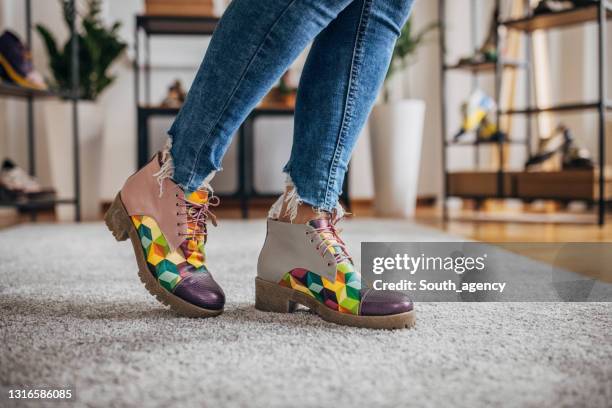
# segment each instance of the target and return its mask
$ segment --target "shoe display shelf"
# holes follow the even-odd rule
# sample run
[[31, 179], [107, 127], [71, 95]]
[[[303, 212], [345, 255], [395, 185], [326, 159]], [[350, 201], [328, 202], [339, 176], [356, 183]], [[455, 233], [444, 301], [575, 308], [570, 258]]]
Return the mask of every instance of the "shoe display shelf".
[[[600, 194], [598, 186], [599, 174], [600, 169], [586, 169], [580, 170], [542, 171], [535, 172], [529, 171], [503, 171], [503, 184], [504, 198], [522, 199], [526, 201], [541, 200], [556, 200], [565, 202], [574, 201], [584, 201], [590, 204], [597, 203]], [[455, 171], [448, 174], [448, 196], [480, 201], [497, 197], [499, 173], [494, 171]], [[609, 165], [604, 172], [604, 196], [607, 201], [612, 200], [612, 169]]]
[[135, 20], [135, 55], [133, 66], [135, 77], [135, 100], [137, 111], [137, 163], [139, 168], [146, 164], [152, 154], [150, 150], [148, 122], [150, 118], [162, 116], [175, 116], [180, 108], [170, 108], [153, 105], [151, 101], [151, 51], [150, 44], [152, 36], [212, 36], [219, 20], [217, 17], [195, 16], [136, 15]]
[[[606, 169], [605, 147], [606, 143], [606, 113], [612, 109], [612, 102], [608, 99], [605, 91], [607, 78], [606, 41], [607, 20], [612, 19], [612, 3], [608, 0], [600, 0], [591, 5], [553, 13], [533, 15], [525, 1], [525, 17], [505, 20], [497, 17], [497, 50], [501, 49], [501, 28], [522, 32], [526, 46], [524, 61], [506, 61], [500, 56], [496, 62], [451, 64], [446, 64], [446, 35], [445, 30], [446, 12], [446, 0], [439, 0], [439, 19], [441, 23], [440, 50], [441, 68], [440, 73], [441, 89], [443, 197], [443, 220], [448, 221], [447, 198], [452, 197], [477, 200], [514, 198], [529, 201], [540, 199], [566, 201], [581, 200], [597, 206], [596, 220], [599, 225], [605, 225], [606, 205], [612, 201], [612, 171]], [[544, 106], [531, 106], [532, 94], [531, 33], [536, 30], [550, 30], [576, 26], [588, 23], [597, 24], [597, 38], [598, 58], [596, 62], [599, 92], [597, 100]], [[527, 115], [526, 138], [522, 141], [505, 140], [487, 143], [497, 145], [497, 171], [480, 171], [478, 150], [483, 141], [452, 143], [449, 138], [447, 123], [447, 73], [454, 70], [471, 72], [474, 89], [478, 83], [478, 75], [485, 74], [494, 75], [495, 98], [497, 105], [497, 127], [502, 116]], [[597, 140], [598, 150], [596, 167], [590, 170], [534, 171], [508, 171], [505, 167], [504, 147], [509, 144], [523, 144], [530, 158], [532, 142], [532, 116], [545, 112], [577, 112], [596, 111], [598, 119], [598, 128]], [[502, 73], [508, 69], [525, 69], [525, 88], [527, 107], [516, 109], [501, 109], [500, 96]], [[448, 149], [472, 145], [476, 150], [474, 157], [474, 171], [449, 172], [448, 167]], [[471, 0], [472, 44], [476, 49], [476, 0]], [[495, 6], [499, 9], [501, 1], [495, 0]]]
[[[21, 198], [13, 200], [9, 199], [0, 200], [0, 207], [13, 207], [25, 212], [30, 212], [33, 222], [36, 218], [37, 212], [53, 208], [57, 205], [71, 205], [75, 206], [74, 218], [77, 222], [81, 220], [80, 175], [80, 167], [78, 113], [77, 105], [79, 100], [78, 93], [79, 76], [78, 42], [73, 40], [71, 61], [72, 71], [72, 89], [64, 92], [58, 92], [50, 90], [42, 90], [26, 88], [12, 84], [0, 82], [0, 98], [13, 98], [25, 100], [26, 104], [26, 129], [28, 160], [28, 171], [31, 176], [36, 176], [36, 152], [35, 121], [34, 108], [36, 100], [47, 98], [59, 98], [72, 101], [72, 137], [73, 145], [72, 154], [74, 196], [69, 198], [47, 198], [37, 198], [25, 199]], [[20, 1], [25, 7], [25, 25], [26, 31], [25, 44], [29, 50], [32, 42], [32, 12], [31, 0]], [[74, 4], [76, 0], [70, 0], [72, 10], [75, 10]], [[71, 28], [71, 33], [74, 33], [75, 28], [74, 23]], [[76, 40], [76, 36], [71, 37]]]
[[[153, 153], [150, 148], [149, 120], [154, 117], [172, 117], [178, 114], [180, 108], [170, 108], [153, 105], [151, 99], [151, 84], [150, 41], [152, 36], [175, 36], [182, 35], [211, 36], [219, 20], [217, 17], [196, 17], [152, 15], [137, 15], [136, 19], [135, 38], [135, 56], [133, 68], [135, 73], [135, 99], [137, 110], [137, 163], [139, 168], [145, 165]], [[254, 184], [254, 124], [257, 119], [264, 117], [294, 117], [294, 107], [271, 107], [259, 106], [254, 109], [239, 129], [237, 142], [238, 154], [238, 188], [235, 193], [221, 197], [239, 199], [242, 218], [248, 218], [249, 210], [249, 201], [254, 198], [267, 198], [276, 197], [279, 193], [264, 193], [256, 190]], [[343, 198], [345, 206], [350, 210], [350, 202], [348, 188], [348, 170], [343, 185]], [[144, 51], [141, 56], [141, 38]]]

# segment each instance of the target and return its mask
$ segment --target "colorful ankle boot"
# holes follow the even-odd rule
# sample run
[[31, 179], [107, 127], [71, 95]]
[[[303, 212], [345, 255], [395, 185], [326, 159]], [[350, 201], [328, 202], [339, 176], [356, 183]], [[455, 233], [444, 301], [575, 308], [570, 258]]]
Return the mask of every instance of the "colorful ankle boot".
[[218, 205], [218, 198], [209, 196], [206, 190], [184, 191], [168, 177], [157, 180], [161, 167], [161, 154], [158, 154], [144, 167], [128, 179], [105, 216], [106, 224], [119, 242], [131, 238], [139, 268], [139, 275], [147, 290], [161, 302], [180, 314], [191, 317], [205, 317], [218, 315], [223, 312], [225, 297], [221, 287], [216, 283], [207, 267], [204, 247], [207, 237], [206, 221], [210, 218], [215, 225], [215, 218], [208, 207]]
[[298, 304], [308, 307], [325, 320], [339, 324], [360, 327], [380, 329], [393, 329], [411, 327], [415, 322], [415, 314], [412, 303], [407, 296], [399, 292], [362, 289], [360, 274], [355, 268], [352, 260], [332, 221], [325, 219], [315, 219], [306, 224], [294, 224], [268, 219], [266, 240], [259, 257], [256, 284], [256, 308], [260, 310], [285, 313], [293, 312]]

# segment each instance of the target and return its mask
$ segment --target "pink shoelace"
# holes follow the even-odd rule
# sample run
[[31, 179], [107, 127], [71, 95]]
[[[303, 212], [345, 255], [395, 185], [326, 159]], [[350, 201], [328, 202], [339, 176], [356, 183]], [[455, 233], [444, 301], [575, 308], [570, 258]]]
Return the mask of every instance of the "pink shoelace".
[[[328, 222], [319, 227], [313, 227], [312, 233], [320, 234], [321, 242], [316, 247], [316, 249], [322, 257], [328, 252], [333, 255], [337, 263], [340, 263], [347, 260], [353, 263], [352, 257], [348, 256], [348, 251], [344, 242], [339, 236], [341, 230], [335, 227], [335, 222]], [[335, 250], [335, 253], [332, 253], [331, 248], [337, 247], [342, 251]], [[314, 243], [314, 238], [310, 240]], [[328, 267], [332, 265], [328, 263]]]
[[216, 217], [209, 207], [217, 207], [220, 201], [218, 197], [214, 196], [210, 197], [206, 203], [202, 204], [195, 203], [177, 195], [177, 197], [183, 204], [186, 211], [183, 213], [177, 212], [177, 216], [183, 215], [187, 215], [187, 220], [176, 225], [193, 224], [193, 231], [186, 233], [179, 233], [180, 236], [186, 236], [190, 239], [195, 240], [204, 238], [206, 241], [207, 231], [207, 221], [210, 219], [213, 225], [217, 227], [217, 221]]

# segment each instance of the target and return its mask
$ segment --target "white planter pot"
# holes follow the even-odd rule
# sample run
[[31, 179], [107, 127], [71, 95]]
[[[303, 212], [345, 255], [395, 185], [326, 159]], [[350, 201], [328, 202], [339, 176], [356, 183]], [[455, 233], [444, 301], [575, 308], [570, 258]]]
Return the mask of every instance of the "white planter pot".
[[[80, 168], [81, 208], [83, 220], [94, 220], [99, 218], [100, 206], [101, 159], [103, 126], [103, 108], [94, 102], [80, 101], [78, 105], [80, 154]], [[44, 108], [46, 131], [51, 177], [52, 182], [59, 198], [74, 197], [74, 188], [72, 128], [72, 103], [64, 101], [47, 101]], [[56, 206], [56, 214], [59, 221], [70, 221], [74, 219], [74, 207], [67, 205]]]
[[372, 163], [374, 176], [375, 202], [375, 212], [377, 216], [392, 217], [409, 217], [414, 216], [416, 205], [425, 109], [425, 102], [421, 100], [404, 100], [375, 106], [370, 117], [370, 128]]

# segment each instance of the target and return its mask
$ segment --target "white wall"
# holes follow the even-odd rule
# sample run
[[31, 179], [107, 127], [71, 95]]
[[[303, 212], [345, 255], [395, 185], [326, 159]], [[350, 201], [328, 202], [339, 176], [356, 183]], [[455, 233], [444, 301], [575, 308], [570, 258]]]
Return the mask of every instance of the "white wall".
[[[122, 35], [130, 45], [130, 51], [113, 67], [118, 77], [114, 86], [103, 94], [101, 101], [106, 110], [103, 158], [105, 163], [100, 194], [106, 201], [112, 198], [124, 180], [135, 168], [135, 114], [133, 90], [133, 74], [131, 68], [134, 15], [142, 10], [142, 0], [107, 0], [105, 12], [110, 22], [118, 19], [123, 22]], [[441, 154], [439, 84], [439, 57], [437, 33], [419, 50], [416, 62], [396, 81], [400, 96], [425, 99], [427, 108], [419, 190], [421, 194], [439, 194], [441, 187]], [[594, 26], [578, 28], [549, 35], [552, 65], [551, 80], [562, 85], [555, 87], [554, 101], [569, 101], [596, 97], [596, 91]], [[152, 41], [154, 71], [153, 78], [152, 101], [157, 102], [161, 100], [169, 83], [176, 78], [182, 79], [186, 85], [190, 83], [204, 52], [206, 41], [200, 38], [160, 38]], [[256, 163], [267, 163], [257, 167], [255, 178], [257, 188], [263, 191], [279, 191], [283, 179], [281, 168], [288, 156], [291, 138], [291, 121], [284, 119], [265, 119], [256, 125]], [[25, 112], [23, 102], [0, 100], [0, 156], [11, 156], [25, 167], [27, 158], [25, 143]], [[460, 56], [470, 53], [469, 16], [469, 0], [448, 1], [448, 61], [454, 61]], [[360, 140], [353, 156], [351, 186], [354, 198], [372, 198], [371, 164], [369, 158], [369, 140], [366, 132]], [[452, 73], [448, 79], [448, 124], [450, 133], [454, 132], [460, 121], [458, 105], [470, 91], [469, 75]], [[66, 35], [56, 1], [34, 0], [33, 17], [35, 21], [44, 21], [64, 40]], [[594, 148], [596, 124], [594, 115], [583, 116], [573, 115], [563, 119], [587, 146]], [[0, 0], [0, 21], [3, 27], [13, 27], [23, 36], [23, 10], [21, 2], [16, 0]], [[235, 187], [235, 153], [232, 148], [223, 163], [224, 171], [216, 179], [217, 191], [232, 191]], [[38, 126], [37, 135], [42, 144], [37, 153], [41, 179], [48, 182], [48, 173], [41, 103], [37, 103], [36, 114]], [[415, 7], [414, 15], [417, 28], [437, 19], [437, 1], [419, 0]], [[458, 148], [449, 151], [450, 168], [470, 168], [472, 162], [470, 149]], [[153, 147], [161, 147], [171, 120], [160, 119], [151, 122]], [[46, 74], [46, 58], [40, 40], [34, 36], [33, 54], [36, 65]], [[480, 33], [484, 38], [492, 1], [480, 0], [483, 6]], [[525, 159], [520, 151], [512, 152], [513, 166], [520, 166]], [[519, 139], [524, 132], [524, 120], [517, 118], [515, 138]], [[492, 93], [491, 80], [483, 77], [482, 86]], [[519, 83], [518, 106], [522, 103], [523, 86]], [[612, 47], [612, 30], [609, 30], [610, 39], [608, 43]], [[269, 149], [270, 144], [278, 146], [277, 150]], [[607, 52], [612, 62], [612, 48]]]

